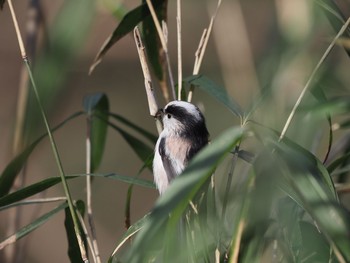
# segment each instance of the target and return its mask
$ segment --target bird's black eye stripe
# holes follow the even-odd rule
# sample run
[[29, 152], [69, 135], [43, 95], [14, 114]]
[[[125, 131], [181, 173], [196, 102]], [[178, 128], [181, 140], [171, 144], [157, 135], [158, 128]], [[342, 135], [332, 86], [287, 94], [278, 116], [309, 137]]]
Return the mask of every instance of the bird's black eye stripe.
[[172, 105], [170, 105], [165, 109], [165, 113], [166, 113], [168, 118], [174, 117], [175, 118], [179, 120], [184, 120], [189, 114], [186, 109]]
[[167, 118], [170, 119], [171, 118], [171, 114], [167, 114]]

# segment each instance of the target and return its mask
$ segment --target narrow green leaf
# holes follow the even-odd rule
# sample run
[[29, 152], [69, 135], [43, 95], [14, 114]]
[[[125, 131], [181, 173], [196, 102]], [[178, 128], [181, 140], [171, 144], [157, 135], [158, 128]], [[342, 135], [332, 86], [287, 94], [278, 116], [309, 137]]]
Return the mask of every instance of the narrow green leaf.
[[[90, 74], [94, 70], [96, 66], [100, 63], [103, 57], [113, 45], [117, 42], [123, 37], [129, 33], [142, 21], [150, 15], [150, 13], [147, 4], [141, 4], [141, 5], [132, 10], [125, 15], [119, 24], [113, 32], [105, 41], [95, 58], [92, 65], [90, 67]], [[154, 7], [156, 10], [159, 8], [162, 1], [157, 1]]]
[[106, 95], [102, 93], [96, 93], [85, 97], [83, 102], [84, 108], [88, 115], [88, 121], [89, 125], [88, 128], [91, 131], [88, 131], [89, 137], [91, 141], [91, 172], [94, 173], [99, 166], [101, 162], [104, 151], [107, 136], [107, 132], [108, 124], [107, 126], [108, 119], [109, 103], [108, 99]]
[[[16, 177], [23, 167], [32, 152], [36, 147], [47, 135], [47, 133], [45, 133], [45, 134], [41, 136], [30, 145], [21, 153], [17, 156], [9, 163], [1, 174], [0, 177], [0, 197], [2, 197], [7, 194], [10, 190]], [[83, 112], [78, 112], [73, 114], [58, 125], [52, 129], [52, 132], [54, 132], [60, 128], [69, 121], [83, 114]]]
[[[23, 188], [12, 193], [6, 195], [0, 198], [0, 207], [6, 206], [24, 199], [39, 193], [61, 182], [60, 177], [52, 177], [43, 180], [39, 182]], [[119, 175], [115, 174], [90, 174], [91, 176], [98, 177], [107, 178], [123, 182], [128, 184], [132, 184], [144, 187], [155, 189], [155, 186], [153, 182], [148, 180], [126, 176]], [[73, 179], [79, 177], [86, 176], [86, 174], [78, 174], [76, 175], [65, 176], [67, 180]]]
[[342, 206], [338, 202], [337, 196], [332, 187], [328, 185], [330, 178], [327, 181], [324, 175], [329, 176], [324, 167], [310, 159], [305, 155], [303, 151], [299, 151], [282, 143], [276, 143], [276, 163], [285, 163], [286, 167], [280, 169], [280, 173], [287, 179], [289, 185], [293, 190], [296, 198], [291, 198], [299, 200], [300, 204], [310, 215], [333, 248], [337, 249], [341, 253], [337, 256], [342, 258], [346, 262], [350, 261], [350, 242], [349, 238], [350, 232], [350, 216]]
[[[155, 185], [152, 181], [139, 178], [137, 178], [129, 176], [124, 176], [115, 174], [111, 173], [113, 174], [91, 174], [91, 176], [107, 178], [123, 182], [128, 184], [141, 186], [143, 187], [155, 189]], [[82, 176], [87, 176], [85, 175], [79, 175]]]
[[[142, 141], [135, 137], [116, 125], [110, 122], [108, 122], [108, 126], [109, 125], [118, 132], [119, 132], [129, 145], [134, 151], [137, 155], [145, 164], [148, 163], [149, 158], [154, 154], [154, 150]], [[150, 165], [149, 168], [151, 167]]]
[[299, 225], [301, 231], [302, 239], [302, 249], [300, 257], [302, 262], [308, 263], [321, 262], [330, 262], [330, 247], [323, 235], [319, 231], [316, 226], [312, 224], [307, 222], [301, 221]]
[[299, 171], [308, 172], [312, 177], [309, 176], [310, 183], [314, 184], [316, 183], [315, 187], [321, 187], [324, 189], [323, 192], [332, 200], [338, 200], [338, 198], [334, 184], [332, 179], [326, 168], [318, 158], [308, 151], [297, 144], [286, 138], [283, 141], [283, 143], [276, 144], [282, 157], [285, 157], [288, 162], [296, 164], [292, 167]]
[[0, 197], [2, 197], [7, 194], [10, 190], [14, 182], [16, 177], [18, 174], [22, 169], [24, 165], [31, 153], [35, 148], [36, 146], [40, 141], [39, 139], [32, 144], [28, 147], [8, 164], [5, 169], [2, 173], [0, 177]]
[[230, 111], [236, 115], [236, 116], [241, 117], [243, 116], [243, 112], [241, 108], [238, 103], [233, 100], [226, 92], [224, 88], [221, 87], [207, 77], [203, 75], [194, 75], [184, 79], [184, 82], [189, 83], [187, 84], [197, 86], [199, 87], [227, 107]]
[[287, 245], [291, 254], [292, 254], [295, 262], [299, 262], [300, 252], [303, 246], [302, 239], [302, 235], [299, 223], [303, 215], [301, 207], [291, 199], [288, 196], [279, 200], [277, 207], [277, 217], [280, 230], [282, 236], [284, 241]]
[[152, 143], [155, 144], [158, 138], [157, 136], [151, 133], [139, 126], [133, 123], [127, 119], [122, 116], [118, 114], [113, 113], [109, 113], [110, 116], [119, 121], [128, 127], [142, 135], [146, 138]]
[[[61, 182], [61, 178], [59, 177], [52, 177], [43, 180], [39, 182], [23, 188], [12, 193], [6, 195], [0, 198], [0, 207], [8, 205], [17, 202], [26, 198], [32, 196], [41, 192]], [[75, 176], [67, 176], [66, 178], [67, 180], [77, 177]]]
[[38, 228], [45, 223], [50, 219], [56, 214], [62, 210], [68, 207], [68, 205], [66, 202], [47, 213], [37, 219], [36, 220], [17, 231], [17, 232], [0, 243], [0, 250], [4, 247], [12, 243], [13, 243], [27, 235]]
[[[158, 200], [155, 207], [141, 232], [138, 234], [132, 247], [128, 254], [128, 258], [127, 262], [139, 262], [147, 260], [148, 256], [153, 256], [148, 253], [154, 250], [156, 244], [163, 247], [157, 247], [158, 251], [167, 246], [164, 242], [172, 242], [173, 232], [176, 228], [176, 225], [185, 209], [188, 205], [190, 200], [195, 196], [212, 174], [217, 166], [223, 159], [233, 148], [241, 138], [243, 131], [239, 128], [231, 128], [198, 153], [190, 163], [183, 173], [175, 179], [167, 190]], [[163, 239], [165, 230], [167, 230], [167, 239]], [[160, 243], [155, 242], [158, 240]]]
[[347, 163], [350, 158], [350, 152], [348, 152], [332, 162], [333, 163], [329, 164], [327, 168], [329, 172], [330, 173], [334, 172], [337, 168], [346, 164], [347, 164]]
[[[321, 7], [329, 21], [335, 32], [339, 32], [345, 22], [345, 17], [335, 0], [317, 0], [316, 3], [318, 3]], [[344, 36], [348, 38], [350, 37], [350, 33], [349, 29], [345, 31]], [[350, 56], [350, 52], [349, 48], [345, 45], [343, 45], [344, 48], [348, 55], [349, 56]]]

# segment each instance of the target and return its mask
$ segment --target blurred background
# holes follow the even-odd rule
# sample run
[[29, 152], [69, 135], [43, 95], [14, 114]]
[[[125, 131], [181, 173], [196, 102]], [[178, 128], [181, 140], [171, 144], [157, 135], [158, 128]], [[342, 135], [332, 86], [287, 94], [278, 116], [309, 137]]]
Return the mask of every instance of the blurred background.
[[[278, 130], [282, 128], [287, 116], [316, 64], [331, 41], [335, 34], [326, 17], [319, 1], [293, 0], [280, 0], [270, 1], [252, 0], [246, 1], [231, 0], [223, 1], [216, 18], [212, 33], [200, 72], [220, 84], [246, 111], [253, 105], [257, 96], [267, 89], [274, 92], [253, 116], [262, 123]], [[80, 21], [74, 20], [74, 12], [62, 14], [63, 1], [41, 0], [41, 4], [45, 26], [40, 31], [34, 57], [29, 57], [35, 66], [51, 59], [66, 55], [69, 59], [64, 60], [46, 80], [39, 65], [36, 73], [44, 87], [40, 87], [51, 125], [55, 126], [72, 114], [81, 110], [83, 97], [98, 91], [108, 95], [111, 111], [119, 114], [156, 134], [154, 120], [149, 116], [143, 81], [143, 77], [134, 41], [131, 35], [127, 35], [112, 47], [92, 74], [88, 75], [89, 68], [103, 43], [120, 22], [120, 14], [139, 5], [140, 1], [98, 0], [93, 11], [81, 20], [82, 34], [70, 42], [69, 26]], [[22, 62], [7, 2], [0, 14], [1, 33], [0, 50], [0, 171], [13, 159], [16, 150], [13, 145], [17, 107], [22, 68]], [[124, 210], [128, 185], [120, 182], [97, 177], [93, 183], [93, 208], [99, 246], [103, 261], [106, 261], [124, 232]], [[20, 241], [23, 262], [68, 262], [66, 236], [63, 223], [65, 214], [60, 213], [41, 227]], [[183, 77], [190, 76], [192, 72], [195, 52], [204, 28], [207, 28], [217, 5], [216, 1], [191, 0], [183, 2], [182, 24], [183, 56]], [[66, 174], [85, 173], [85, 149], [86, 119], [81, 117], [72, 120], [54, 134]], [[109, 128], [104, 156], [98, 172], [135, 176], [142, 166], [142, 162], [118, 133]], [[49, 143], [46, 138], [33, 152], [26, 167], [26, 176], [22, 185], [28, 185], [59, 174]], [[212, 139], [228, 127], [239, 124], [239, 118], [235, 119], [223, 106], [197, 89], [193, 101], [203, 109]], [[348, 91], [349, 75], [349, 60], [343, 48], [335, 47], [324, 70], [328, 73], [330, 85], [326, 88], [338, 94]], [[131, 209], [132, 223], [150, 211], [159, 194], [156, 190], [135, 186]], [[170, 57], [175, 78], [177, 70], [176, 37], [176, 1], [169, 1], [168, 18]], [[49, 204], [41, 206], [27, 206], [22, 208], [18, 227], [24, 226], [56, 205]], [[28, 9], [29, 1], [15, 1], [14, 5], [23, 37], [31, 25], [27, 21], [32, 14]], [[39, 113], [27, 121], [24, 132], [29, 143], [44, 132]], [[67, 41], [73, 45], [72, 53], [61, 55], [58, 46], [52, 41], [52, 51], [56, 52], [54, 57], [42, 44], [46, 37], [53, 41]], [[81, 178], [69, 181], [74, 200], [85, 199], [85, 180]], [[9, 235], [8, 223], [11, 218], [11, 210], [0, 211], [0, 241]], [[45, 197], [64, 196], [60, 184], [45, 192]], [[310, 126], [309, 133], [299, 139], [305, 142], [316, 135], [311, 127], [314, 123], [303, 123]], [[345, 14], [349, 14], [349, 2], [337, 1]], [[151, 171], [144, 171], [141, 178], [152, 180]], [[288, 135], [296, 137], [298, 127], [294, 126]], [[63, 28], [54, 27], [62, 21]], [[8, 246], [2, 254], [15, 246]], [[159, 92], [160, 105], [164, 104]], [[63, 38], [67, 29], [67, 40]], [[322, 148], [314, 151], [322, 153]], [[56, 33], [52, 28], [58, 28]]]

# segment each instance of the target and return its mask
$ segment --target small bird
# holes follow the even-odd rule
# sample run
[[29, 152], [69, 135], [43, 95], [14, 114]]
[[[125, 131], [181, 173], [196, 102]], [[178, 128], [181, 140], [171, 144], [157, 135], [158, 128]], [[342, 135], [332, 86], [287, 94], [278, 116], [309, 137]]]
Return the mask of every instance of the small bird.
[[160, 194], [164, 193], [171, 181], [177, 176], [181, 174], [193, 156], [203, 148], [208, 143], [209, 135], [205, 122], [204, 116], [196, 106], [190, 103], [182, 101], [172, 101], [165, 106], [164, 110], [160, 109], [157, 114], [162, 118], [163, 126], [163, 130], [160, 134], [155, 147], [155, 154], [153, 164], [154, 181]]

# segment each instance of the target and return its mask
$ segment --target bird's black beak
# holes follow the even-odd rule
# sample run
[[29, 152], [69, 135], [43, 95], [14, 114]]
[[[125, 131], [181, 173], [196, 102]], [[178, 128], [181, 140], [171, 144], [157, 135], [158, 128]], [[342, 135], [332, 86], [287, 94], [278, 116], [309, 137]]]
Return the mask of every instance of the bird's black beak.
[[164, 113], [163, 109], [159, 109], [156, 114], [155, 117], [156, 118], [160, 120], [162, 120], [164, 115]]

